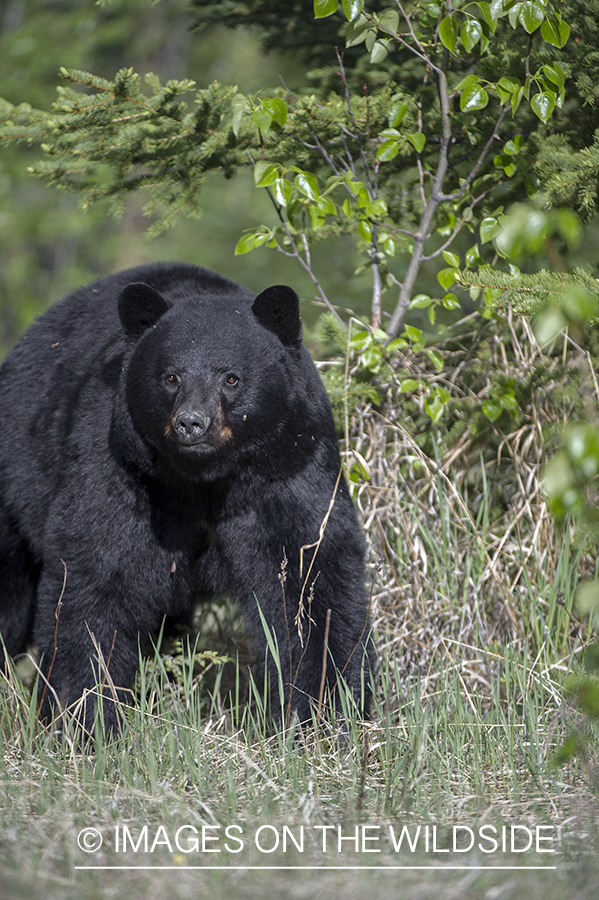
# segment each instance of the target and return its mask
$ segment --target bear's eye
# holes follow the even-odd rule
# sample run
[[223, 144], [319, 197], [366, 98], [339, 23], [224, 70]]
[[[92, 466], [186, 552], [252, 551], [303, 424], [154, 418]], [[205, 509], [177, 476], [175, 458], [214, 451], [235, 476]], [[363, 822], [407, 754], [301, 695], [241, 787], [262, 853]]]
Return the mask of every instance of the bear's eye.
[[235, 386], [239, 383], [239, 379], [236, 375], [232, 374], [228, 374], [225, 379], [225, 383], [229, 386]]
[[165, 382], [170, 386], [175, 386], [179, 385], [180, 381], [180, 376], [175, 373], [167, 373], [164, 378]]

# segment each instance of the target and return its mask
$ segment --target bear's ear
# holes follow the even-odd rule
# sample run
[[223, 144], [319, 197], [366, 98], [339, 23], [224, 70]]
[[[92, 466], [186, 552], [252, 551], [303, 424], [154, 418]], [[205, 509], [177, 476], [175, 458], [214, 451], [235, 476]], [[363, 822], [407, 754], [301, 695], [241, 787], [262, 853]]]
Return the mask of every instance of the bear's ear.
[[146, 329], [154, 325], [165, 312], [170, 308], [170, 304], [153, 288], [143, 282], [129, 283], [121, 292], [118, 302], [118, 310], [121, 323], [125, 332], [128, 337], [137, 340]]
[[256, 318], [261, 325], [275, 334], [284, 345], [298, 347], [301, 343], [301, 321], [299, 313], [299, 299], [296, 293], [289, 287], [282, 285], [276, 285], [268, 288], [258, 295], [253, 303], [252, 310]]

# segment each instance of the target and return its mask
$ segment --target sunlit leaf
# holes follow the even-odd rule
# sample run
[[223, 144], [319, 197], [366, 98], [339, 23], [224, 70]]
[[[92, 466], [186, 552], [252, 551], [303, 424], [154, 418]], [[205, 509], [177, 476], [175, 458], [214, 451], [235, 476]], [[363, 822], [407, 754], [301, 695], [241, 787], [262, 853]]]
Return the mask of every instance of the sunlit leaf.
[[461, 94], [460, 101], [460, 109], [464, 112], [470, 112], [479, 110], [485, 108], [488, 103], [488, 93], [479, 83], [470, 83], [464, 89]]
[[546, 18], [541, 27], [541, 35], [545, 41], [554, 46], [560, 48], [564, 46], [568, 40], [570, 33], [570, 26], [560, 18], [552, 18]]
[[462, 25], [460, 34], [463, 45], [467, 51], [471, 51], [481, 38], [482, 34], [482, 27], [477, 19], [471, 18], [473, 19], [467, 19]]
[[534, 95], [531, 101], [531, 106], [536, 115], [545, 123], [548, 121], [555, 107], [556, 99], [555, 94], [542, 91]]
[[311, 173], [303, 172], [295, 176], [295, 185], [309, 200], [316, 201], [319, 196], [319, 192], [317, 179]]
[[456, 254], [446, 250], [444, 250], [443, 255], [445, 262], [450, 266], [459, 267], [460, 263], [460, 259]]
[[342, 4], [343, 10], [349, 22], [353, 22], [361, 12], [364, 6], [364, 0], [342, 0]]
[[323, 18], [331, 15], [336, 12], [338, 5], [338, 0], [314, 0], [313, 6], [315, 18]]
[[277, 166], [267, 161], [259, 160], [254, 167], [254, 182], [256, 187], [265, 187], [273, 185], [279, 176], [279, 170]]
[[390, 161], [396, 156], [399, 151], [399, 145], [397, 140], [387, 140], [382, 143], [377, 150], [376, 157], [377, 161], [382, 162]]
[[543, 4], [537, 0], [526, 0], [521, 5], [518, 16], [518, 20], [525, 30], [530, 34], [537, 30], [544, 21], [545, 15]]

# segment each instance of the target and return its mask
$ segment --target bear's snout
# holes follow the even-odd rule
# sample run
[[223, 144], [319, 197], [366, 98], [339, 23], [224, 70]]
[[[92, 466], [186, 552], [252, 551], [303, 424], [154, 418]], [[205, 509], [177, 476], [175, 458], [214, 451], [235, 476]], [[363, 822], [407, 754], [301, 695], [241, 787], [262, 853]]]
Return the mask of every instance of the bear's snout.
[[199, 411], [194, 411], [182, 410], [173, 417], [172, 427], [177, 439], [186, 444], [192, 444], [200, 442], [211, 424], [211, 417]]

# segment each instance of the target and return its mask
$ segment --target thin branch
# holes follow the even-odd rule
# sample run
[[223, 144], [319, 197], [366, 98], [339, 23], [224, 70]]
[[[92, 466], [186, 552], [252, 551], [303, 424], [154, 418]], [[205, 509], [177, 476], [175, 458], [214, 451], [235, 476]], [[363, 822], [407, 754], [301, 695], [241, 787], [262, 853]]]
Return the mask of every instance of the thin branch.
[[[357, 144], [362, 162], [368, 195], [372, 202], [378, 195], [376, 176], [376, 164], [374, 168], [375, 183], [374, 188], [370, 177], [370, 168], [366, 153], [360, 139], [360, 133], [354, 115], [342, 57], [337, 47], [335, 48], [341, 76], [344, 87], [346, 104], [352, 123], [354, 131], [353, 137]], [[382, 281], [377, 252], [377, 242], [378, 228], [372, 225], [370, 254], [373, 280], [371, 308], [371, 328], [380, 328], [381, 318], [382, 292]], [[369, 139], [369, 123], [367, 118], [366, 134]], [[367, 116], [369, 107], [367, 102]]]
[[[279, 205], [276, 201], [269, 186], [266, 190], [271, 201], [276, 211], [283, 228], [292, 248], [292, 252], [289, 253], [280, 248], [280, 252], [293, 257], [297, 260], [307, 273], [316, 288], [321, 299], [331, 313], [340, 324], [344, 325], [343, 320], [331, 303], [314, 273], [309, 262], [302, 257], [300, 253]], [[303, 235], [304, 245], [306, 248], [307, 244], [305, 235]]]
[[[439, 95], [441, 110], [441, 122], [442, 128], [440, 142], [439, 159], [430, 197], [425, 207], [420, 223], [412, 254], [395, 309], [392, 316], [387, 330], [391, 337], [396, 336], [402, 327], [410, 301], [414, 285], [421, 266], [424, 246], [429, 236], [434, 215], [441, 201], [442, 189], [448, 168], [448, 153], [452, 135], [449, 108], [449, 96], [445, 71], [437, 69]], [[446, 52], [444, 58], [444, 65], [447, 58]]]
[[373, 289], [371, 309], [371, 328], [374, 330], [380, 328], [381, 322], [382, 294], [382, 280], [377, 253], [377, 243], [378, 229], [376, 225], [372, 225], [371, 250], [372, 269], [373, 281]]
[[492, 145], [497, 138], [500, 127], [508, 111], [507, 105], [502, 108], [492, 133], [488, 139], [475, 165], [458, 191], [451, 194], [441, 194], [439, 199], [443, 202], [448, 201], [453, 201], [460, 198], [466, 191], [470, 185], [476, 178], [481, 168]]
[[474, 199], [464, 212], [460, 221], [444, 244], [431, 254], [422, 256], [422, 262], [429, 261], [441, 255], [443, 251], [452, 244], [456, 237], [463, 227], [466, 222], [466, 214], [470, 211], [493, 190], [504, 181], [501, 179], [500, 181]]

